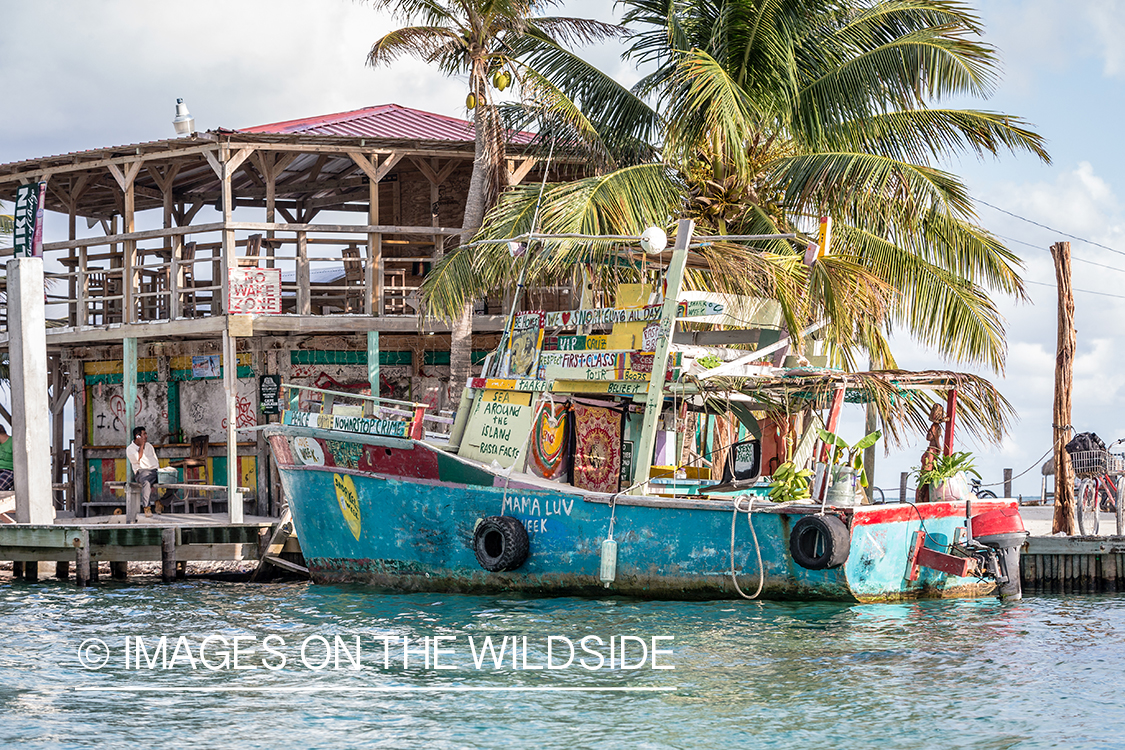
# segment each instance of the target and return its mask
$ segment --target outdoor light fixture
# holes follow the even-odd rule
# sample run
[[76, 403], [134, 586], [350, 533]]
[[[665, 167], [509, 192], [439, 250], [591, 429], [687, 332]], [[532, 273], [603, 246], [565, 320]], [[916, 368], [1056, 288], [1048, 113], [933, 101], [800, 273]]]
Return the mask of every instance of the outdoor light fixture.
[[187, 107], [184, 103], [182, 98], [177, 98], [176, 103], [176, 116], [172, 122], [176, 132], [177, 136], [189, 135], [195, 132], [194, 119], [190, 114]]
[[647, 254], [654, 255], [660, 254], [667, 246], [668, 240], [665, 231], [657, 227], [653, 226], [646, 229], [640, 238], [640, 243], [642, 248]]

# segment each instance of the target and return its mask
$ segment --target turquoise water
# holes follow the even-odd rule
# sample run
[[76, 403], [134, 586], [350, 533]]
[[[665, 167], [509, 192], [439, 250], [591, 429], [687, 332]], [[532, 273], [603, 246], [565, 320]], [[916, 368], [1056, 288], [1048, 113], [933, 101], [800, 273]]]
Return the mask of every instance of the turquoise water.
[[[1125, 669], [1125, 597], [1035, 598], [1011, 605], [989, 600], [851, 606], [825, 603], [729, 602], [689, 603], [381, 594], [360, 587], [238, 584], [195, 581], [166, 586], [150, 582], [105, 585], [85, 590], [54, 582], [0, 585], [0, 747], [288, 747], [487, 748], [566, 747], [960, 748], [1124, 747], [1125, 705], [1117, 685]], [[516, 666], [476, 665], [468, 641], [479, 647], [484, 636], [520, 638]], [[639, 641], [626, 639], [626, 668], [608, 667], [608, 639], [631, 635], [666, 651], [642, 664]], [[565, 663], [567, 638], [588, 661], [553, 670], [524, 669], [522, 639], [527, 637], [527, 666], [544, 665], [550, 635], [553, 667]], [[79, 645], [91, 637], [105, 641], [109, 662], [99, 670], [83, 667]], [[427, 670], [420, 639], [444, 636], [437, 662]], [[125, 638], [143, 642], [142, 666], [124, 664]], [[651, 692], [550, 692], [531, 688], [643, 688]], [[338, 634], [348, 650], [320, 669]], [[405, 670], [401, 658], [401, 638], [411, 641]], [[166, 636], [166, 664], [156, 650], [159, 636]], [[359, 669], [352, 669], [355, 638], [360, 638]], [[230, 660], [236, 636], [240, 650], [238, 671]], [[84, 657], [99, 657], [98, 647], [87, 647]], [[268, 635], [276, 655], [262, 649]]]

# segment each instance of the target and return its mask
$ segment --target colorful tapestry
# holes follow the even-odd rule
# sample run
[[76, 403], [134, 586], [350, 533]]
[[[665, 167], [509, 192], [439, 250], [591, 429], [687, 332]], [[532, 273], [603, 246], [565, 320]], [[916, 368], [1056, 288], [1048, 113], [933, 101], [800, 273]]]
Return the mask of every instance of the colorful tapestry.
[[593, 491], [611, 493], [619, 490], [621, 455], [621, 433], [622, 421], [620, 413], [616, 410], [575, 404], [573, 408], [575, 437], [575, 448], [573, 484], [577, 487]]
[[529, 464], [533, 473], [546, 479], [555, 480], [563, 478], [567, 472], [568, 444], [567, 428], [569, 420], [566, 414], [567, 407], [565, 403], [549, 404], [543, 406], [533, 427], [531, 451]]

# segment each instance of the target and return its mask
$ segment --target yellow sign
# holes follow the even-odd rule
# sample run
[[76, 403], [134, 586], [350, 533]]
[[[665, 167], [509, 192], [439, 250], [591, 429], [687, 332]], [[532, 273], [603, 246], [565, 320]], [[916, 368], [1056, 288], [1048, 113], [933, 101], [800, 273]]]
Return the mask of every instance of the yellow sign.
[[341, 511], [354, 537], [359, 540], [361, 531], [361, 515], [357, 491], [351, 477], [347, 475], [334, 474], [333, 477], [336, 494]]

